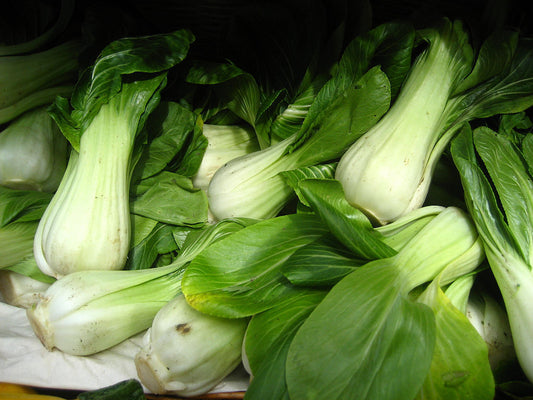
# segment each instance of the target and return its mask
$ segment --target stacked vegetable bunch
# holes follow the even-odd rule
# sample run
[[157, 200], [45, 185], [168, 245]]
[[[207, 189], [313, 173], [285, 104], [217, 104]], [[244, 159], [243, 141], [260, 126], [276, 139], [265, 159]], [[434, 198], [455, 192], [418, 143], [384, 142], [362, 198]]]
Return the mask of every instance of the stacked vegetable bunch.
[[[123, 37], [108, 42], [79, 74], [69, 94], [57, 94], [46, 108], [31, 107], [0, 134], [0, 154], [12, 154], [7, 142], [34, 143], [22, 134], [48, 135], [47, 160], [57, 184], [48, 186], [37, 176], [6, 178], [0, 193], [1, 266], [3, 299], [26, 309], [29, 321], [45, 347], [80, 356], [98, 353], [144, 331], [143, 348], [134, 358], [139, 380], [152, 392], [192, 396], [208, 392], [242, 362], [252, 378], [245, 399], [493, 399], [509, 380], [533, 381], [533, 315], [528, 307], [533, 285], [531, 246], [533, 242], [533, 125], [528, 115], [533, 105], [533, 41], [516, 30], [497, 29], [476, 41], [464, 21], [446, 16], [416, 28], [410, 19], [392, 20], [350, 31], [344, 13], [329, 29], [309, 39], [308, 21], [290, 39], [306, 38], [308, 57], [299, 58], [290, 74], [277, 74], [261, 64], [200, 58], [194, 51], [197, 36], [191, 28]], [[313, 2], [313, 19], [326, 14], [318, 2]], [[508, 377], [515, 362], [519, 362], [521, 373]]]

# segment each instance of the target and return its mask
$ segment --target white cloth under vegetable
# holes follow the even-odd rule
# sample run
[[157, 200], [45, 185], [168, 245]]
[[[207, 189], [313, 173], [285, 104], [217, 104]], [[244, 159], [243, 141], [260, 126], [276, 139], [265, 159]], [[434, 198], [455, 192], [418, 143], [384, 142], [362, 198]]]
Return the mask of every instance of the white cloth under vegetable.
[[[0, 382], [7, 382], [37, 387], [85, 391], [98, 389], [128, 379], [138, 379], [133, 359], [140, 347], [144, 332], [110, 349], [91, 356], [72, 356], [56, 350], [52, 351], [46, 350], [34, 333], [27, 319], [25, 310], [0, 302]], [[233, 392], [246, 390], [248, 383], [249, 377], [243, 368], [238, 368], [211, 392]]]

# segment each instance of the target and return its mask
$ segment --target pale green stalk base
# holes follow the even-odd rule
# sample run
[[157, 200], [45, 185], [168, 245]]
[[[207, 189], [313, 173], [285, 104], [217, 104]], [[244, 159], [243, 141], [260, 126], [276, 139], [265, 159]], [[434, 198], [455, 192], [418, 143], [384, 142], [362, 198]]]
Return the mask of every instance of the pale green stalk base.
[[245, 319], [227, 319], [214, 317], [203, 314], [189, 306], [184, 297], [180, 295], [168, 303], [156, 316], [152, 326], [145, 335], [142, 350], [135, 356], [135, 363], [140, 381], [152, 392], [158, 394], [175, 394], [188, 397], [207, 393], [237, 367], [241, 360], [242, 344], [247, 323]]
[[62, 182], [41, 220], [35, 239], [34, 254], [39, 267], [44, 273], [57, 278], [75, 271], [86, 270], [118, 270], [124, 267], [130, 243], [129, 184], [131, 151], [133, 134], [126, 118], [116, 116], [116, 104], [112, 102], [102, 107], [81, 139], [79, 155], [73, 150]]

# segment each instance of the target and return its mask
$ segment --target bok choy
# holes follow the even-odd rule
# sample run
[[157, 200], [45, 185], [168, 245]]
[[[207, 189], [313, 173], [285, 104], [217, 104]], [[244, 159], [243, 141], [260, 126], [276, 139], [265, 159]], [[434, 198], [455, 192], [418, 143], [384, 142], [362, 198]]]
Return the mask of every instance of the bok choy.
[[254, 222], [250, 220], [227, 220], [190, 233], [183, 244], [179, 256], [171, 263], [164, 266], [139, 270], [85, 270], [72, 272], [56, 280], [43, 294], [38, 302], [26, 311], [33, 330], [48, 350], [55, 348], [72, 355], [84, 355], [93, 354], [106, 349], [150, 327], [155, 316], [164, 305], [181, 293], [181, 279], [189, 262], [206, 247]]
[[[336, 398], [387, 399], [414, 398], [420, 390], [429, 372], [437, 338], [439, 334], [433, 309], [412, 299], [410, 293], [416, 287], [434, 279], [451, 263], [456, 263], [479, 244], [477, 232], [465, 212], [452, 207], [441, 212], [414, 236], [396, 255], [371, 261], [346, 276], [333, 287], [298, 329], [288, 350], [286, 375], [288, 392], [294, 398]], [[476, 269], [480, 258], [467, 259], [462, 267], [463, 271]], [[312, 362], [318, 358], [320, 363]]]
[[123, 268], [129, 248], [130, 236], [129, 191], [131, 173], [136, 161], [134, 155], [136, 138], [149, 114], [159, 102], [160, 94], [166, 83], [166, 71], [185, 59], [190, 44], [194, 39], [190, 32], [181, 30], [167, 34], [121, 39], [113, 42], [103, 49], [92, 67], [88, 68], [78, 82], [70, 102], [64, 98], [57, 98], [50, 113], [73, 147], [65, 174], [55, 195], [40, 222], [35, 239], [34, 252], [39, 268], [48, 275], [59, 277], [74, 271], [91, 269], [114, 270]]
[[517, 32], [508, 31], [495, 32], [484, 41], [475, 58], [469, 38], [461, 22], [444, 19], [437, 27], [420, 30], [419, 34], [429, 45], [417, 58], [397, 99], [383, 118], [341, 157], [335, 176], [343, 185], [348, 201], [353, 205], [362, 209], [378, 223], [385, 224], [422, 205], [425, 200], [436, 164], [450, 140], [464, 122], [492, 116], [497, 114], [522, 111], [533, 104], [533, 72], [531, 68], [533, 53], [532, 43], [526, 39], [519, 40]]
[[176, 394], [180, 396], [193, 396], [207, 393], [240, 364], [242, 344], [248, 319], [234, 319], [218, 318], [201, 313], [190, 306], [183, 295], [178, 295], [163, 307], [154, 318], [152, 325], [144, 335], [142, 349], [135, 355], [135, 364], [140, 381], [155, 394]]
[[[353, 40], [346, 49], [327, 80], [320, 76], [308, 84], [313, 90], [303, 90], [301, 97], [309, 105], [301, 108], [305, 118], [301, 115], [291, 122], [297, 124], [289, 129], [290, 134], [285, 138], [273, 140], [264, 146], [264, 130], [270, 125], [263, 120], [269, 120], [269, 113], [263, 110], [260, 105], [268, 110], [273, 100], [269, 93], [262, 94], [253, 77], [231, 66], [214, 72], [197, 69], [190, 72], [188, 79], [194, 83], [204, 83], [211, 75], [220, 80], [220, 75], [233, 77], [223, 82], [225, 88], [232, 84], [237, 86], [229, 95], [235, 113], [254, 127], [262, 146], [262, 150], [231, 160], [216, 172], [208, 188], [208, 197], [212, 214], [218, 219], [239, 216], [263, 219], [276, 216], [292, 197], [293, 191], [279, 174], [285, 171], [328, 162], [338, 159], [351, 144], [379, 120], [389, 107], [391, 98], [409, 67], [414, 32], [409, 24], [391, 23], [379, 26]], [[277, 117], [290, 113], [286, 110], [273, 116], [272, 127], [278, 134], [281, 129]], [[264, 94], [266, 104], [262, 105], [260, 100]]]

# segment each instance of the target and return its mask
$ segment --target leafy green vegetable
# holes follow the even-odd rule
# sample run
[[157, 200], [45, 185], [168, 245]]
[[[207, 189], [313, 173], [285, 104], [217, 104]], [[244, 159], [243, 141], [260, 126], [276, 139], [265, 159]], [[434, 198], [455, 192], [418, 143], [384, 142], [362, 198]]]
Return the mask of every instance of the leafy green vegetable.
[[[447, 208], [436, 216], [424, 227], [394, 256], [371, 261], [345, 277], [333, 287], [301, 326], [290, 345], [287, 361], [287, 383], [290, 396], [297, 398], [378, 398], [383, 399], [414, 398], [422, 386], [431, 365], [437, 332], [434, 313], [430, 308], [411, 299], [409, 293], [415, 288], [432, 279], [471, 248], [476, 241], [477, 235], [469, 218], [457, 208]], [[480, 260], [469, 263], [470, 269], [475, 268]], [[319, 359], [320, 363], [312, 362]]]
[[532, 42], [526, 38], [519, 40], [516, 31], [496, 31], [483, 42], [475, 57], [466, 32], [459, 21], [444, 20], [435, 28], [418, 31], [429, 45], [416, 60], [396, 102], [376, 126], [353, 145], [342, 157], [337, 168], [336, 178], [342, 182], [347, 198], [352, 205], [362, 208], [380, 224], [387, 223], [420, 206], [424, 203], [436, 164], [449, 142], [464, 122], [490, 117], [498, 114], [523, 111], [533, 104], [533, 72], [530, 61], [533, 54]]
[[254, 222], [246, 220], [227, 220], [198, 231], [192, 231], [183, 244], [180, 252], [173, 262], [165, 266], [138, 270], [86, 270], [72, 272], [56, 280], [42, 295], [37, 303], [27, 311], [28, 318], [36, 335], [47, 349], [56, 348], [68, 354], [79, 355], [93, 354], [113, 346], [150, 327], [155, 316], [162, 307], [181, 292], [181, 282], [184, 271], [191, 260], [204, 249]]
[[[389, 106], [391, 98], [397, 87], [392, 87], [388, 76], [394, 77], [393, 85], [398, 85], [407, 72], [410, 63], [414, 32], [409, 24], [391, 23], [379, 27], [353, 40], [327, 76], [311, 77], [292, 104], [297, 105], [300, 100], [306, 104], [304, 113], [290, 130], [290, 135], [274, 132], [280, 127], [275, 123], [280, 114], [276, 105], [282, 92], [262, 96], [261, 88], [252, 76], [232, 65], [225, 65], [212, 69], [192, 69], [187, 79], [193, 83], [225, 84], [223, 94], [234, 113], [255, 128], [262, 150], [233, 160], [217, 171], [208, 189], [211, 213], [218, 219], [234, 216], [245, 216], [255, 218], [267, 218], [277, 215], [292, 196], [292, 192], [279, 174], [285, 171], [335, 161], [361, 135], [376, 123]], [[278, 136], [286, 136], [281, 141], [265, 139], [265, 131]], [[265, 201], [268, 193], [269, 202]]]
[[533, 183], [530, 166], [532, 165], [531, 152], [533, 136], [529, 134], [525, 135], [520, 146], [515, 145], [505, 135], [499, 134], [486, 127], [480, 127], [472, 132], [469, 126], [465, 126], [460, 135], [453, 140], [451, 148], [453, 159], [460, 173], [467, 206], [482, 239], [489, 264], [505, 303], [517, 356], [521, 366], [528, 379], [532, 379], [533, 369], [533, 355], [529, 346], [530, 328], [533, 324], [529, 310], [529, 298], [531, 283], [531, 223]]
[[148, 116], [160, 101], [160, 92], [166, 84], [166, 71], [181, 61], [186, 56], [189, 45], [194, 39], [188, 31], [178, 31], [167, 34], [121, 39], [113, 42], [104, 48], [92, 66], [81, 77], [69, 102], [63, 98], [58, 98], [49, 112], [73, 147], [65, 174], [55, 195], [41, 220], [36, 235], [34, 252], [39, 268], [49, 275], [57, 277], [76, 271], [87, 269], [122, 269], [125, 264], [130, 241], [129, 192], [131, 174], [136, 160], [133, 156], [136, 139]]
[[327, 229], [316, 216], [307, 214], [291, 214], [257, 222], [215, 243], [195, 257], [188, 266], [182, 281], [182, 290], [188, 301], [193, 307], [207, 314], [229, 318], [247, 317], [268, 309], [290, 297], [297, 291], [281, 273], [282, 263], [301, 247], [328, 233]]
[[118, 400], [126, 398], [133, 400], [144, 400], [145, 398], [143, 387], [137, 379], [129, 379], [121, 382], [95, 390], [82, 392], [78, 396], [79, 400]]
[[445, 20], [438, 28], [421, 32], [422, 37], [429, 42], [429, 46], [414, 62], [407, 79], [392, 107], [375, 126], [352, 145], [341, 158], [335, 176], [342, 184], [349, 203], [360, 208], [379, 223], [384, 224], [397, 218], [420, 206], [427, 191], [426, 177], [432, 169], [433, 150], [438, 142], [441, 132], [439, 127], [448, 99], [461, 81], [470, 71], [473, 56], [467, 35], [461, 23]]
[[290, 343], [295, 333], [310, 313], [325, 296], [326, 291], [303, 291], [286, 301], [264, 312], [254, 315], [248, 325], [245, 338], [245, 358], [253, 378], [243, 398], [247, 399], [268, 398], [273, 400], [288, 398], [287, 388], [285, 378], [285, 363]]

